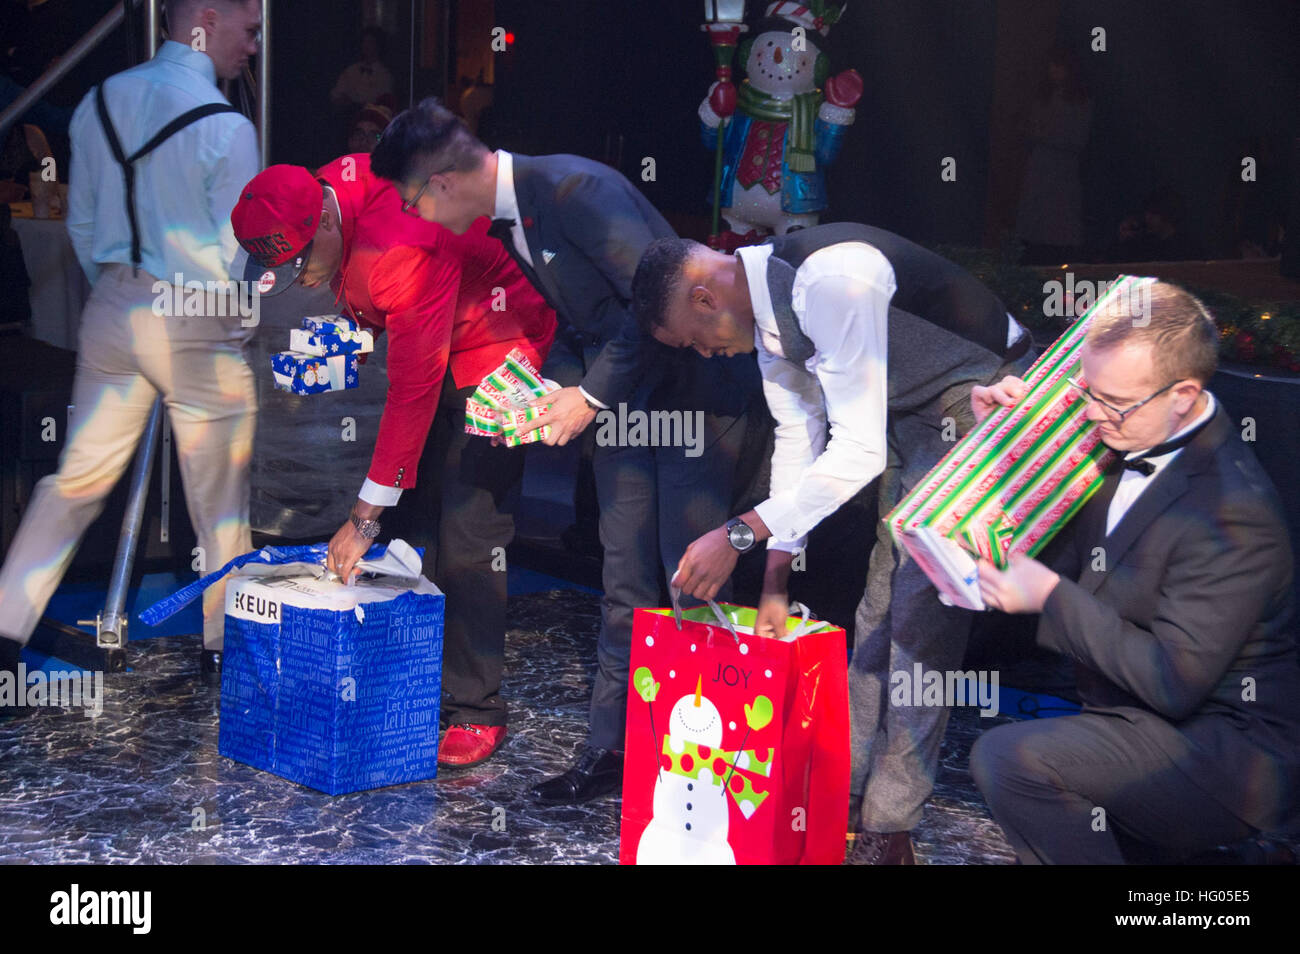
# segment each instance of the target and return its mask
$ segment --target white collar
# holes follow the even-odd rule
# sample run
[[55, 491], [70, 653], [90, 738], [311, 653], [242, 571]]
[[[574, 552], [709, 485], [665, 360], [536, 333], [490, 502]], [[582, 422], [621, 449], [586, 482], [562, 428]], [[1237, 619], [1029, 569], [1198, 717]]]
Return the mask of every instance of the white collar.
[[766, 274], [768, 261], [773, 251], [773, 246], [768, 244], [753, 246], [745, 246], [737, 249], [735, 254], [740, 258], [743, 264], [755, 321], [756, 339], [759, 332], [765, 332], [772, 335], [779, 335], [770, 296]]
[[155, 54], [156, 58], [173, 62], [200, 73], [211, 83], [215, 86], [217, 80], [214, 61], [204, 52], [197, 51], [188, 45], [170, 39], [164, 41]]
[[514, 181], [512, 154], [499, 148], [496, 152], [497, 158], [497, 168], [493, 219], [513, 219], [518, 225], [519, 211]]

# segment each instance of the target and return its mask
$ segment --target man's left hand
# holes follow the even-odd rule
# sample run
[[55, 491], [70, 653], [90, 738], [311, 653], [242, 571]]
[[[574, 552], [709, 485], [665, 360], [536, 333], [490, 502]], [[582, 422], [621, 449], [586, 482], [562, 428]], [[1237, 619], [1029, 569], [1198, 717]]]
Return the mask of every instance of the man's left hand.
[[707, 600], [714, 599], [733, 572], [738, 558], [738, 552], [731, 546], [725, 527], [720, 527], [698, 538], [689, 545], [678, 566], [671, 583], [697, 599]]
[[516, 433], [522, 435], [547, 425], [551, 425], [551, 431], [543, 443], [553, 446], [561, 446], [578, 437], [595, 418], [597, 412], [588, 405], [578, 386], [560, 388], [530, 402], [530, 406], [549, 408], [539, 419], [520, 427]]
[[987, 560], [981, 559], [977, 562], [981, 596], [986, 606], [1009, 613], [1041, 613], [1047, 600], [1060, 580], [1059, 575], [1038, 561], [1020, 554], [1013, 554], [1007, 570], [999, 570]]

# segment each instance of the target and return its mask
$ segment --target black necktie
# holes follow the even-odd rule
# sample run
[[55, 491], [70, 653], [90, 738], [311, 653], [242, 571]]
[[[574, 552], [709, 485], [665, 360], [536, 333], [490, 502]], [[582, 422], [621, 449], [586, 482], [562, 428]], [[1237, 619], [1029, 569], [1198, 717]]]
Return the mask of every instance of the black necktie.
[[1119, 458], [1112, 466], [1121, 470], [1134, 470], [1146, 477], [1150, 477], [1155, 471], [1155, 465], [1150, 462], [1149, 458], [1158, 457], [1168, 454], [1189, 444], [1209, 422], [1208, 420], [1178, 437], [1158, 445], [1144, 452], [1139, 456], [1131, 459]]
[[512, 247], [513, 243], [512, 229], [515, 224], [515, 220], [510, 218], [494, 218], [491, 221], [487, 234], [491, 237], [495, 238]]
[[527, 280], [557, 314], [557, 319], [561, 328], [566, 327], [566, 321], [561, 311], [557, 306], [538, 277], [536, 270], [524, 259], [514, 242], [512, 230], [516, 220], [509, 218], [493, 218], [486, 234], [502, 242], [507, 252]]

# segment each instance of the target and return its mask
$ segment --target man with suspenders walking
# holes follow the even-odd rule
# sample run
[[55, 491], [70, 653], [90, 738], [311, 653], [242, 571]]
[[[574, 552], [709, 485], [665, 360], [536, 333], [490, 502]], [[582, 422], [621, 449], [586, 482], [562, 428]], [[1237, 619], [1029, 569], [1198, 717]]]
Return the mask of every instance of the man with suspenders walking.
[[[155, 399], [161, 396], [175, 434], [189, 512], [208, 569], [250, 549], [248, 472], [256, 417], [254, 380], [243, 349], [253, 330], [227, 302], [217, 303], [238, 247], [228, 218], [244, 184], [259, 170], [256, 137], [252, 124], [224, 101], [215, 80], [235, 78], [259, 48], [261, 0], [172, 0], [167, 4], [170, 36], [152, 60], [108, 79], [84, 98], [73, 117], [68, 228], [72, 244], [93, 288], [81, 319], [71, 422], [57, 472], [39, 482], [0, 572], [0, 669], [15, 670], [21, 645], [27, 641], [71, 561], [82, 536], [132, 458]], [[214, 586], [205, 594], [202, 672], [209, 678], [220, 671], [224, 593]], [[196, 280], [207, 290], [201, 308], [190, 305]], [[188, 303], [177, 315], [174, 302]]]

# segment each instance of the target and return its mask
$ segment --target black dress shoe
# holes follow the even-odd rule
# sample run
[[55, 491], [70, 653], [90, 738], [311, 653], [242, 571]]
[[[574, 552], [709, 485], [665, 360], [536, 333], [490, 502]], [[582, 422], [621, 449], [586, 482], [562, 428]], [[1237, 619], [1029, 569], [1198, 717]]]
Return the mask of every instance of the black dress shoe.
[[221, 684], [222, 656], [222, 651], [215, 651], [204, 649], [200, 653], [200, 672], [202, 681], [206, 686], [219, 688]]
[[572, 804], [621, 791], [623, 770], [623, 753], [587, 746], [573, 767], [561, 775], [536, 784], [530, 790], [533, 797], [542, 804]]

